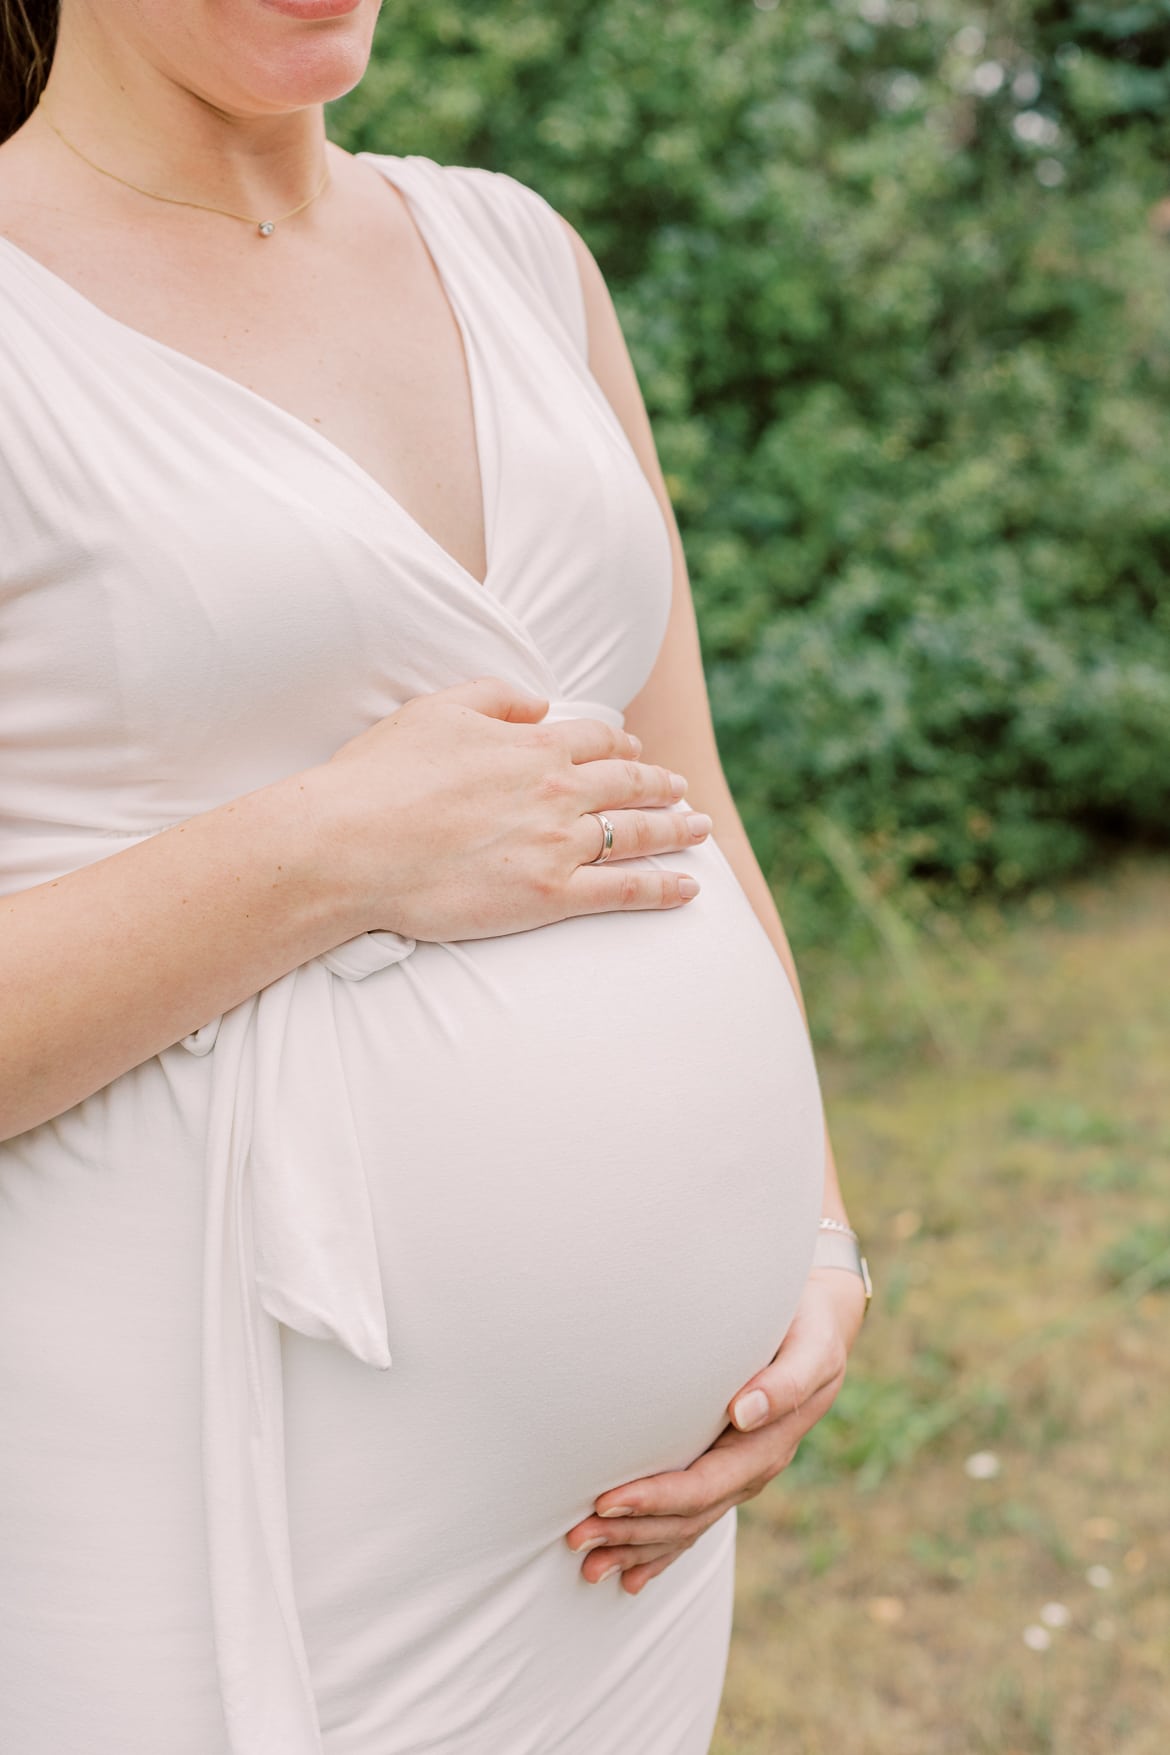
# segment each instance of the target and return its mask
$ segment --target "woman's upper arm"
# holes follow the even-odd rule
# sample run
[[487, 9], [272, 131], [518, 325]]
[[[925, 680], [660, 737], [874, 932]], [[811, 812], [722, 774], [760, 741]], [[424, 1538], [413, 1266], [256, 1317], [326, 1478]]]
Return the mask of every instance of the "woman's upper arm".
[[593, 254], [573, 226], [558, 213], [571, 243], [579, 272], [587, 315], [589, 367], [611, 404], [659, 502], [670, 536], [673, 564], [672, 602], [666, 634], [651, 676], [626, 711], [626, 727], [642, 739], [645, 760], [666, 761], [689, 776], [691, 797], [698, 799], [717, 785], [725, 785], [716, 745], [702, 663], [698, 631], [685, 556], [640, 387], [608, 287]]

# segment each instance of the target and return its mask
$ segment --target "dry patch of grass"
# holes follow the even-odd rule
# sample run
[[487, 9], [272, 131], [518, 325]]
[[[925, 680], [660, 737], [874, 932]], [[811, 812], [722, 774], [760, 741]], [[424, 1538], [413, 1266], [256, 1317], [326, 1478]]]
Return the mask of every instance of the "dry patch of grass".
[[814, 1027], [823, 996], [835, 1037], [818, 1045], [822, 1082], [850, 1208], [867, 1244], [878, 1292], [842, 1398], [781, 1480], [742, 1513], [737, 1618], [724, 1708], [711, 1755], [1163, 1755], [1170, 1746], [1170, 1104], [1170, 865], [1144, 861], [1059, 896], [1041, 921], [1025, 913], [918, 949], [918, 975], [950, 1022], [941, 1047], [927, 1017], [916, 1024], [892, 967], [801, 971]]

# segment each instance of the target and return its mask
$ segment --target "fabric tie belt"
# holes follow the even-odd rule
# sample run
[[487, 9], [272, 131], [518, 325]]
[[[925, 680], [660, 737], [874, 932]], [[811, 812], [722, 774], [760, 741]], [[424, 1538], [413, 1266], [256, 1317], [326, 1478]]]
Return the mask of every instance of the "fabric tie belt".
[[[223, 1708], [231, 1755], [324, 1755], [293, 1583], [285, 1485], [280, 1325], [339, 1345], [367, 1366], [388, 1369], [391, 1355], [371, 1204], [333, 1010], [333, 980], [361, 981], [409, 958], [417, 941], [393, 932], [375, 931], [357, 937], [298, 967], [181, 1041], [195, 1057], [213, 1053], [207, 1139], [202, 1332], [202, 1456], [212, 1612]], [[551, 704], [547, 720], [594, 716], [620, 728], [623, 714], [601, 702], [560, 700]]]

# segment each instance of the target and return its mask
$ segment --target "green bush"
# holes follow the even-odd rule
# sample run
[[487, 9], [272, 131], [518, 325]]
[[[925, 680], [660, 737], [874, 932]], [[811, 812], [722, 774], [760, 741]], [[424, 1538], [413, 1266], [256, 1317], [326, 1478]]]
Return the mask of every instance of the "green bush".
[[805, 815], [815, 805], [848, 832], [880, 890], [932, 899], [1019, 893], [1086, 864], [1120, 837], [1165, 837], [1170, 801], [1170, 601], [1161, 584], [1170, 558], [1170, 333], [1164, 243], [1150, 223], [1170, 144], [1170, 4], [1020, 0], [999, 23], [957, 0], [578, 0], [409, 6], [388, 1], [368, 79], [331, 116], [344, 144], [502, 168], [539, 189], [580, 229], [607, 274], [643, 385], [690, 563], [721, 750], [755, 846], [802, 941], [836, 931], [847, 897]]

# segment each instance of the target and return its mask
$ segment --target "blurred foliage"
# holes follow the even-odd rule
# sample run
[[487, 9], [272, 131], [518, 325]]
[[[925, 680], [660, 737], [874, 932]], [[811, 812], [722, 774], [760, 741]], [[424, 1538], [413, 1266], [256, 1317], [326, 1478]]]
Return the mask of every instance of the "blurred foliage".
[[1110, 1284], [1119, 1284], [1130, 1276], [1144, 1272], [1152, 1290], [1170, 1289], [1170, 1227], [1146, 1222], [1133, 1227], [1107, 1247], [1100, 1259], [1101, 1272]]
[[991, 7], [946, 0], [488, 0], [386, 0], [369, 74], [331, 113], [331, 132], [346, 145], [504, 169], [541, 191], [582, 233], [605, 271], [639, 373], [689, 559], [721, 752], [755, 846], [799, 940], [826, 939], [858, 904], [809, 817], [832, 818], [876, 893], [923, 917], [964, 897], [1014, 895], [1084, 866], [1117, 840], [1164, 838], [1170, 817], [1170, 482], [1170, 331], [1161, 212], [1170, 142], [1170, 0], [1013, 0]]

